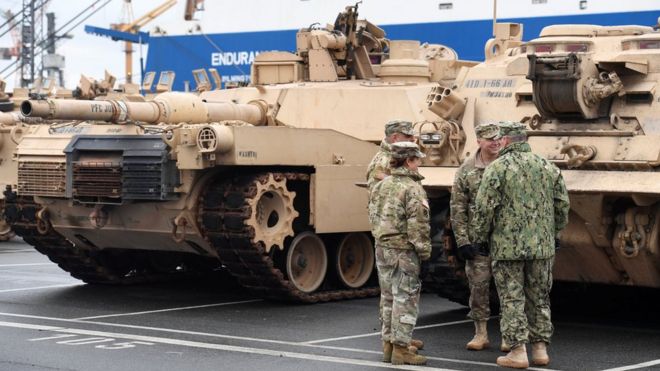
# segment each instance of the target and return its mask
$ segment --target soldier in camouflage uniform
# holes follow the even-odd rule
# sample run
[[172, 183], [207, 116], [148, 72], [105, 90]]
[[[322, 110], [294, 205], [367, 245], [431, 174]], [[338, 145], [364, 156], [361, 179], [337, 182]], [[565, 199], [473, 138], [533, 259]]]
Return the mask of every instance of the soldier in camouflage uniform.
[[380, 150], [374, 157], [368, 167], [366, 176], [368, 188], [370, 192], [375, 184], [383, 179], [390, 174], [390, 169], [389, 164], [390, 158], [391, 144], [403, 141], [414, 142], [415, 138], [412, 123], [408, 121], [398, 120], [392, 120], [385, 125], [385, 138], [381, 141]]
[[473, 339], [465, 345], [468, 350], [481, 350], [490, 346], [487, 331], [487, 321], [490, 316], [490, 303], [491, 260], [486, 249], [479, 251], [473, 249], [474, 235], [468, 225], [474, 214], [476, 197], [484, 170], [488, 164], [497, 158], [500, 147], [499, 140], [499, 126], [493, 123], [479, 125], [475, 129], [479, 148], [475, 154], [466, 159], [457, 172], [452, 189], [450, 206], [452, 229], [454, 233], [460, 256], [466, 260], [465, 270], [470, 289], [470, 297], [469, 302], [470, 312], [467, 316], [474, 321], [475, 333]]
[[499, 158], [491, 163], [485, 171], [477, 196], [473, 225], [476, 244], [489, 244], [492, 261], [492, 270], [499, 296], [501, 308], [500, 326], [503, 338], [513, 348], [506, 356], [498, 357], [497, 364], [504, 367], [521, 368], [529, 367], [526, 349], [526, 342], [532, 342], [532, 364], [546, 366], [549, 362], [546, 346], [550, 341], [553, 331], [551, 320], [549, 295], [552, 285], [552, 270], [555, 252], [559, 247], [559, 233], [568, 224], [569, 200], [564, 181], [559, 169], [544, 158], [532, 153], [526, 139], [525, 126], [518, 122], [500, 123], [501, 146]]
[[[375, 185], [387, 176], [390, 175], [391, 145], [398, 142], [415, 142], [413, 126], [410, 121], [398, 120], [391, 120], [385, 126], [385, 137], [381, 142], [379, 151], [373, 158], [368, 167], [366, 175], [369, 193]], [[417, 349], [423, 349], [424, 343], [418, 339], [413, 339], [410, 344]], [[382, 318], [382, 301], [380, 307], [380, 318]]]
[[420, 182], [423, 177], [416, 171], [423, 156], [416, 144], [409, 142], [398, 142], [391, 145], [391, 175], [376, 184], [370, 194], [369, 217], [376, 244], [376, 261], [381, 292], [382, 311], [381, 316], [384, 360], [397, 364], [426, 364], [426, 358], [416, 354], [410, 347], [413, 329], [417, 320], [421, 283], [419, 276], [421, 262], [430, 258], [431, 252], [428, 200]]

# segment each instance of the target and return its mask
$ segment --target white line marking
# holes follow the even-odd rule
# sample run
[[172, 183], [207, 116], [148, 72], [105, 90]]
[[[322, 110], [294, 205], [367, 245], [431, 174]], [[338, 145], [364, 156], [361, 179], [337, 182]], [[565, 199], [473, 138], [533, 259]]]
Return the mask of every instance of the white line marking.
[[[372, 333], [354, 335], [341, 337], [322, 339], [304, 342], [304, 344], [313, 344], [343, 340], [360, 338], [374, 336], [378, 336], [382, 333], [378, 332], [374, 332]], [[421, 326], [415, 327], [415, 329], [424, 329], [438, 327], [448, 326], [458, 324], [468, 323], [472, 323], [474, 321], [470, 319], [471, 320], [463, 320], [443, 323]]]
[[29, 339], [28, 341], [33, 341], [31, 342], [38, 341], [48, 340], [65, 338], [71, 337], [75, 337], [77, 335], [69, 334], [60, 334], [62, 335], [57, 335], [53, 336], [38, 338]]
[[612, 368], [602, 371], [621, 371], [637, 369], [656, 365], [660, 364], [660, 359], [656, 359], [656, 360], [646, 362], [633, 365], [619, 367], [617, 368]]
[[78, 286], [82, 285], [79, 283], [75, 283], [77, 284], [64, 284], [54, 285], [44, 286], [34, 287], [22, 288], [12, 289], [0, 290], [0, 293], [14, 292], [21, 291], [39, 290], [42, 289], [56, 288], [69, 287]]
[[28, 252], [36, 252], [36, 250], [34, 249], [20, 249], [18, 250], [12, 250], [4, 251], [0, 251], [0, 254], [7, 253], [11, 253]]
[[47, 265], [52, 266], [57, 266], [53, 263], [25, 263], [23, 264], [0, 264], [0, 268], [5, 267], [11, 267], [30, 266], [43, 266]]
[[217, 350], [261, 355], [279, 357], [344, 364], [372, 367], [411, 370], [428, 370], [453, 371], [449, 369], [414, 366], [396, 366], [377, 361], [373, 361], [357, 359], [292, 352], [281, 351], [249, 347], [244, 347], [200, 342], [158, 337], [118, 333], [85, 330], [81, 329], [65, 328], [61, 328], [50, 326], [41, 326], [7, 322], [0, 322], [0, 326], [6, 327], [39, 330], [45, 330], [64, 333], [118, 338], [164, 344], [179, 346]]
[[[302, 347], [317, 348], [360, 353], [381, 354], [381, 352], [377, 351], [322, 345], [311, 344], [302, 342], [292, 342], [280, 340], [263, 339], [201, 332], [182, 330], [123, 324], [81, 320], [28, 315], [8, 313], [4, 313], [0, 312], [0, 316], [4, 316], [64, 322], [82, 324], [90, 324], [103, 326], [144, 330], [159, 332], [201, 336], [215, 338], [257, 342]], [[483, 363], [472, 361], [446, 358], [432, 357], [427, 358], [447, 362], [470, 364], [474, 364], [483, 366], [500, 367], [493, 363]], [[548, 368], [529, 368], [529, 370], [548, 371], [558, 371]]]
[[166, 312], [183, 310], [204, 308], [213, 307], [226, 306], [231, 305], [248, 303], [257, 302], [263, 301], [263, 299], [254, 299], [250, 300], [220, 303], [192, 306], [172, 308], [163, 309], [157, 310], [136, 312], [105, 315], [85, 317], [75, 318], [75, 320], [85, 320], [103, 318], [125, 316], [129, 316], [147, 314]]

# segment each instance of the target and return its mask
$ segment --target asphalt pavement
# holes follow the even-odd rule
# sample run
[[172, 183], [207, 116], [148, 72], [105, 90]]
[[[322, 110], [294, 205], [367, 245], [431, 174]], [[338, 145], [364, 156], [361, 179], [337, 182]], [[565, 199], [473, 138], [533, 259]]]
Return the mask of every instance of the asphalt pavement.
[[[381, 362], [377, 298], [306, 305], [267, 301], [254, 296], [238, 287], [224, 274], [183, 282], [130, 286], [87, 285], [75, 279], [19, 239], [0, 244], [0, 371], [31, 370], [140, 370], [316, 370], [412, 369], [493, 370], [499, 351], [498, 317], [488, 322], [492, 348], [479, 352], [470, 352], [463, 348], [472, 335], [472, 322], [466, 319], [467, 308], [429, 293], [423, 294], [415, 336], [427, 343], [422, 353], [430, 358], [428, 367], [412, 366], [397, 367]], [[548, 367], [530, 368], [541, 370], [641, 370], [660, 369], [660, 308], [657, 290], [623, 290], [619, 288], [573, 289], [570, 297], [559, 298], [553, 308], [555, 335], [549, 351], [551, 362]]]

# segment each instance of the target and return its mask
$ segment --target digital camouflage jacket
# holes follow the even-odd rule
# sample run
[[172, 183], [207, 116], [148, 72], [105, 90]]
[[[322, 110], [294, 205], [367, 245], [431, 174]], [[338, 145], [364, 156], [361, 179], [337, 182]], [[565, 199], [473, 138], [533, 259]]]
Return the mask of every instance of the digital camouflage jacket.
[[532, 153], [529, 144], [522, 142], [516, 142], [500, 150], [500, 156], [488, 166], [484, 172], [477, 196], [475, 215], [471, 225], [474, 230], [475, 242], [487, 242], [490, 247], [490, 253], [493, 260], [524, 260], [549, 258], [554, 256], [554, 240], [568, 222], [569, 200], [564, 181], [559, 169], [544, 158]]
[[421, 260], [429, 259], [431, 252], [430, 233], [429, 210], [427, 196], [420, 183], [423, 178], [420, 174], [404, 167], [392, 169], [392, 174], [376, 184], [370, 194], [369, 211], [369, 216], [376, 245], [383, 248], [404, 249], [410, 249], [416, 251]]
[[374, 157], [368, 166], [366, 176], [368, 188], [370, 192], [371, 192], [375, 184], [380, 180], [376, 178], [376, 175], [380, 173], [383, 174], [383, 177], [390, 174], [390, 167], [389, 163], [391, 158], [391, 145], [384, 138], [381, 142], [379, 151]]
[[476, 197], [484, 170], [486, 166], [480, 158], [480, 151], [478, 151], [472, 156], [468, 157], [458, 170], [455, 176], [454, 183], [452, 188], [450, 206], [452, 230], [456, 239], [457, 246], [461, 246], [469, 244], [474, 240], [473, 232], [469, 225], [469, 221], [473, 219], [474, 214], [476, 207]]

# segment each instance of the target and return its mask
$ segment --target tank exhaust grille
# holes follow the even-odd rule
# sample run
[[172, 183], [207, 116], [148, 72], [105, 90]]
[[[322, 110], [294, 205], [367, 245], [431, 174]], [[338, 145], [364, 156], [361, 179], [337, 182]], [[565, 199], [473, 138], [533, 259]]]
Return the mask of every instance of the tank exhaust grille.
[[18, 188], [17, 190], [19, 195], [36, 196], [64, 197], [66, 189], [66, 166], [64, 162], [30, 162], [24, 161], [19, 163], [18, 170]]

